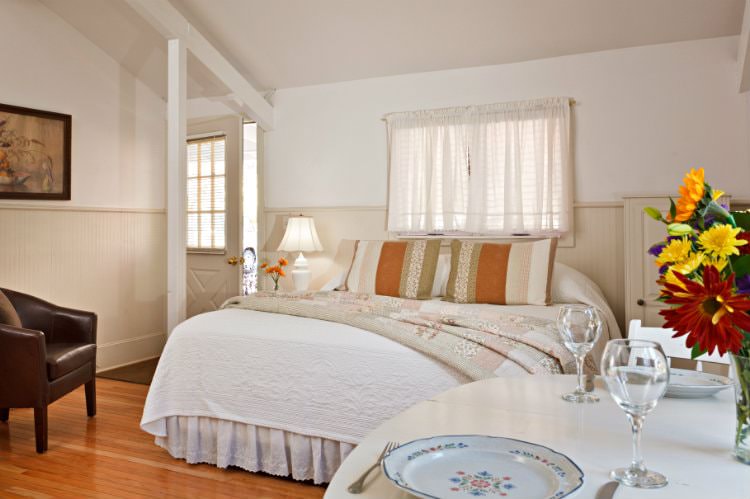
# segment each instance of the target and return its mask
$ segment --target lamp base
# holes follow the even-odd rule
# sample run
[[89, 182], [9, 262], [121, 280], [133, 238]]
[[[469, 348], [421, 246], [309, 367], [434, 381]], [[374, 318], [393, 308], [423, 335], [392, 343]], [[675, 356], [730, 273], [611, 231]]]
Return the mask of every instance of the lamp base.
[[311, 279], [311, 272], [309, 269], [307, 261], [301, 251], [294, 263], [294, 270], [292, 270], [292, 276], [296, 292], [297, 291], [306, 291], [309, 287]]

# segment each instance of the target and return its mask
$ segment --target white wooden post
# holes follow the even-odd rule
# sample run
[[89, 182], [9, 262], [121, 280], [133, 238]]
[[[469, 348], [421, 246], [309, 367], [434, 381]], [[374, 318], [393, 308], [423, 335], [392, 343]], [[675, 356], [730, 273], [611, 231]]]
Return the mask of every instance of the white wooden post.
[[187, 104], [186, 71], [186, 45], [181, 39], [169, 39], [168, 44], [167, 141], [167, 332], [171, 335], [172, 329], [186, 319], [186, 138], [186, 108]]

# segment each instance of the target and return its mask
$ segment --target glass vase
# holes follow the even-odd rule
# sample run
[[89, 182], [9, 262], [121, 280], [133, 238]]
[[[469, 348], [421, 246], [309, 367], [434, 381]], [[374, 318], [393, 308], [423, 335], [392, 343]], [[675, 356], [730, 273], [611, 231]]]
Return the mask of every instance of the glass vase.
[[732, 354], [731, 361], [736, 375], [735, 384], [736, 418], [736, 427], [734, 453], [735, 457], [740, 461], [746, 464], [750, 464], [750, 358]]

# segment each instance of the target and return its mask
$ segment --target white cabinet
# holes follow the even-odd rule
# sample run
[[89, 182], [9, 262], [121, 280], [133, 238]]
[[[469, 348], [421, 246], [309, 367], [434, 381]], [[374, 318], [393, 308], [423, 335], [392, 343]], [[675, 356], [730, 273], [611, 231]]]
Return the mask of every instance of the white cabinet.
[[651, 206], [660, 210], [666, 215], [669, 208], [669, 197], [629, 197], [624, 199], [625, 259], [625, 300], [626, 327], [632, 319], [640, 319], [644, 326], [662, 326], [664, 321], [657, 312], [666, 306], [657, 300], [659, 293], [659, 287], [656, 283], [658, 276], [658, 268], [654, 262], [656, 258], [647, 253], [650, 246], [666, 238], [666, 226], [645, 214], [643, 208]]

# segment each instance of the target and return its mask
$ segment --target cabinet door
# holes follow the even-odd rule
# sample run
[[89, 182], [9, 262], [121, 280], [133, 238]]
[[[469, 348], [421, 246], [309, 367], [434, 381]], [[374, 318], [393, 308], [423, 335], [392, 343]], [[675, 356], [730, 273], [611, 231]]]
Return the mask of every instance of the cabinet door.
[[647, 252], [650, 246], [666, 238], [666, 226], [661, 222], [654, 220], [643, 212], [643, 208], [651, 206], [660, 210], [665, 215], [669, 210], [669, 197], [650, 197], [626, 198], [624, 203], [625, 229], [625, 295], [626, 327], [632, 319], [640, 319], [644, 326], [662, 327], [664, 320], [657, 312], [665, 307], [662, 303], [657, 301], [659, 294], [659, 287], [656, 283], [658, 276], [658, 268], [654, 262], [655, 258]]

